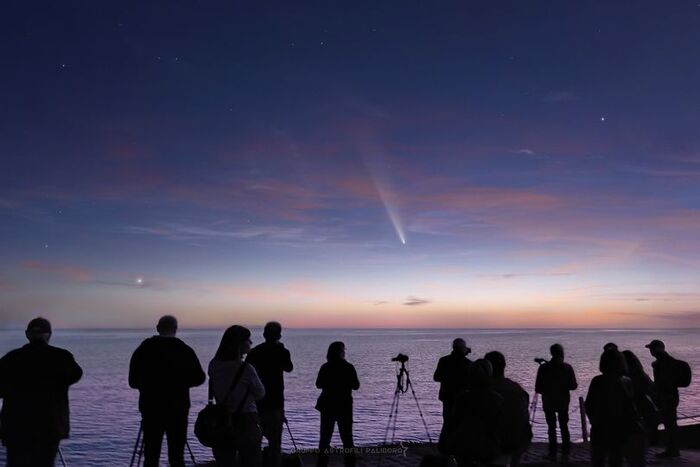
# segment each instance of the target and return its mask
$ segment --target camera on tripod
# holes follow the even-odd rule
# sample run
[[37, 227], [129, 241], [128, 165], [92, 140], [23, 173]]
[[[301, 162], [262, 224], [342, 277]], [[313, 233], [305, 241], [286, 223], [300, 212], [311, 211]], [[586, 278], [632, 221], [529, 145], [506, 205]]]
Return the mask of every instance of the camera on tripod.
[[391, 358], [391, 361], [394, 362], [398, 362], [404, 364], [407, 362], [408, 362], [409, 358], [407, 355], [399, 353], [396, 357]]

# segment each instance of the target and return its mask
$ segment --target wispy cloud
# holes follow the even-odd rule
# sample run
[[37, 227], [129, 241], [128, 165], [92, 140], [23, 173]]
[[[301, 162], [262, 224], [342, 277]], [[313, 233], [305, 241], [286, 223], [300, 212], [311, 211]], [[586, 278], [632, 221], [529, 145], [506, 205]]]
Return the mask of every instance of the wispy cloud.
[[327, 241], [329, 237], [311, 231], [305, 227], [263, 226], [233, 226], [227, 229], [216, 229], [216, 228], [177, 224], [167, 224], [160, 226], [127, 226], [123, 228], [126, 233], [157, 236], [181, 240], [226, 239], [265, 239], [283, 241], [309, 242], [316, 243]]
[[417, 297], [409, 296], [403, 303], [403, 305], [410, 306], [419, 306], [431, 303], [431, 300], [421, 298]]
[[700, 302], [700, 293], [686, 292], [688, 293], [676, 293], [671, 292], [667, 293], [651, 293], [603, 294], [594, 295], [594, 296], [604, 298], [611, 300], [620, 301], [651, 302]]
[[516, 154], [533, 155], [535, 154], [535, 151], [531, 149], [524, 148], [518, 149], [511, 151]]
[[55, 275], [76, 282], [90, 282], [93, 278], [92, 274], [86, 269], [72, 265], [57, 263], [53, 263], [31, 260], [26, 260], [21, 263], [21, 265], [24, 269], [46, 274]]
[[531, 273], [514, 273], [492, 274], [478, 274], [477, 277], [496, 279], [510, 279], [526, 277], [549, 277], [570, 276], [574, 274], [571, 272], [550, 272], [540, 273], [535, 272]]

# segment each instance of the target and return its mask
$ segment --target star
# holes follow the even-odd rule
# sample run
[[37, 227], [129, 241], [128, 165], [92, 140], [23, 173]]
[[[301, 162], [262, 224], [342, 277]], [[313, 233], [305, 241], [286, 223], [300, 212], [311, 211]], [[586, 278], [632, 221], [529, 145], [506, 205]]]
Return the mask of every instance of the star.
[[136, 284], [139, 285], [143, 285], [143, 278], [140, 278], [140, 277], [136, 279]]
[[50, 247], [49, 246], [48, 244], [44, 244], [44, 248], [46, 249]]
[[606, 119], [604, 116], [600, 118], [601, 123], [602, 122], [605, 122], [606, 120]]

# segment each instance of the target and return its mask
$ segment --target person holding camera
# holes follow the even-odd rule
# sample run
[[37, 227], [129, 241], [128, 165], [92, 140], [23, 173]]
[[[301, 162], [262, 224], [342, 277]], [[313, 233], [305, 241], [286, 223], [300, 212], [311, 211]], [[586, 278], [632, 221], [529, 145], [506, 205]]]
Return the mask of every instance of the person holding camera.
[[452, 352], [448, 355], [440, 358], [433, 377], [434, 381], [440, 382], [439, 399], [442, 403], [443, 426], [441, 431], [438, 445], [442, 451], [445, 451], [445, 444], [450, 437], [450, 432], [453, 428], [454, 424], [451, 418], [452, 411], [456, 398], [468, 388], [468, 383], [470, 367], [472, 363], [466, 356], [472, 351], [466, 344], [465, 340], [461, 338], [453, 339]]
[[257, 409], [263, 436], [267, 439], [268, 443], [266, 465], [272, 467], [278, 467], [281, 460], [281, 442], [284, 419], [284, 372], [291, 372], [293, 368], [290, 353], [280, 341], [282, 328], [279, 322], [271, 321], [266, 324], [263, 331], [265, 342], [252, 349], [246, 358], [246, 362], [254, 366], [265, 388], [265, 396], [257, 402]]
[[70, 351], [48, 345], [52, 331], [50, 321], [40, 317], [29, 321], [25, 334], [29, 343], [20, 348], [10, 351], [0, 359], [0, 398], [4, 401], [0, 412], [1, 438], [7, 450], [7, 467], [52, 467], [58, 451], [60, 440], [69, 437], [69, 408], [68, 391], [69, 387], [79, 381], [83, 373]]
[[317, 467], [327, 467], [329, 460], [330, 443], [336, 422], [345, 452], [344, 459], [345, 467], [355, 466], [354, 443], [352, 430], [353, 420], [353, 404], [352, 391], [359, 389], [360, 383], [354, 366], [345, 360], [346, 348], [343, 342], [337, 341], [330, 344], [327, 354], [327, 362], [322, 365], [317, 376], [316, 387], [322, 390], [315, 407], [320, 413], [320, 428], [319, 455], [317, 461]]
[[549, 450], [549, 459], [555, 459], [557, 454], [557, 437], [556, 428], [558, 419], [561, 434], [562, 454], [568, 455], [570, 448], [570, 434], [568, 426], [569, 416], [570, 391], [575, 390], [578, 386], [573, 368], [569, 364], [564, 362], [564, 350], [561, 344], [555, 343], [550, 348], [551, 359], [539, 366], [537, 374], [535, 388], [536, 392], [542, 395], [542, 404], [548, 428]]
[[159, 319], [156, 328], [158, 334], [143, 341], [133, 353], [130, 363], [128, 380], [130, 387], [139, 390], [139, 410], [142, 416], [142, 424], [145, 460], [144, 467], [158, 467], [163, 437], [167, 436], [169, 464], [173, 467], [184, 467], [184, 452], [187, 436], [187, 430], [190, 402], [190, 388], [201, 385], [205, 380], [205, 375], [197, 356], [192, 348], [176, 337], [178, 322], [174, 316], [166, 315]]

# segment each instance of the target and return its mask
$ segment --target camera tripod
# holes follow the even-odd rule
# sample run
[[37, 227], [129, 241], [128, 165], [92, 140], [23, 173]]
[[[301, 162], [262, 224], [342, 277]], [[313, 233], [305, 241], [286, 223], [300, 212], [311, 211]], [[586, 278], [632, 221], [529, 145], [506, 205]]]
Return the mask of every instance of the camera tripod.
[[[143, 426], [143, 422], [141, 422], [133, 450], [130, 462], [129, 467], [133, 467], [135, 462], [135, 466], [139, 467], [141, 464], [144, 452]], [[188, 441], [185, 439], [185, 444], [188, 451], [193, 464], [195, 467], [198, 465], [196, 461], [193, 453]]]
[[[399, 360], [400, 366], [396, 373], [396, 386], [387, 424], [384, 436], [383, 445], [387, 444], [390, 429], [391, 431], [391, 445], [396, 441], [396, 432], [399, 410], [400, 396], [410, 390], [427, 435], [430, 446], [433, 446], [432, 438], [410, 378], [410, 374], [406, 366], [407, 357], [405, 360]], [[380, 461], [379, 465], [381, 465], [381, 460], [384, 456], [380, 456]]]

